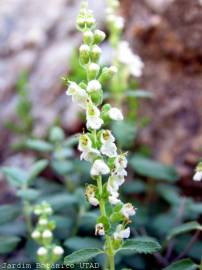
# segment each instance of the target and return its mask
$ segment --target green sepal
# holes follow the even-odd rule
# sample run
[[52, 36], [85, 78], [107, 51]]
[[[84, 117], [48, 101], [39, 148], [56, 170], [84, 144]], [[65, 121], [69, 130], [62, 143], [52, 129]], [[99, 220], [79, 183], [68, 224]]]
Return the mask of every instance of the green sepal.
[[101, 90], [97, 91], [94, 91], [88, 94], [90, 95], [93, 102], [96, 106], [98, 106], [102, 104], [103, 100], [103, 91]]
[[119, 222], [123, 220], [123, 215], [119, 212], [115, 212], [111, 214], [113, 215], [110, 216], [110, 221], [113, 223]]

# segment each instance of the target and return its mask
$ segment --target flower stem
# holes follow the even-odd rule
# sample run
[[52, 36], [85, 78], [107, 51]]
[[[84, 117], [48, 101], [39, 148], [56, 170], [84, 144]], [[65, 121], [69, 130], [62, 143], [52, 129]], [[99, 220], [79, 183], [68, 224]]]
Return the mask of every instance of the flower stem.
[[[114, 253], [113, 247], [112, 244], [111, 237], [108, 235], [106, 235], [106, 251], [108, 260], [108, 264], [110, 268], [110, 270], [115, 270]], [[106, 216], [105, 202], [102, 198], [103, 187], [102, 184], [102, 178], [100, 175], [97, 179], [97, 184], [100, 197], [101, 197], [100, 202], [100, 211], [102, 216]]]

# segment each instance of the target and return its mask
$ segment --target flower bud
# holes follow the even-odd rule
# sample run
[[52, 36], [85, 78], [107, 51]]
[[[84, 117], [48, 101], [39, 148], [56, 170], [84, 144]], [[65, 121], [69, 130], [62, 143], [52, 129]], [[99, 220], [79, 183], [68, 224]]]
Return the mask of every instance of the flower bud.
[[95, 63], [91, 63], [88, 68], [88, 75], [90, 80], [91, 80], [95, 79], [98, 75], [99, 74], [100, 66]]
[[37, 251], [37, 255], [41, 257], [45, 257], [46, 256], [48, 252], [46, 248], [42, 247], [40, 247]]
[[84, 44], [82, 46], [81, 44], [79, 51], [80, 51], [80, 55], [81, 61], [85, 64], [87, 64], [89, 62], [90, 48], [88, 45]]
[[103, 31], [97, 30], [96, 30], [94, 34], [94, 43], [97, 44], [101, 43], [104, 39], [105, 39], [106, 35]]
[[36, 230], [32, 232], [31, 237], [34, 239], [39, 239], [41, 235], [39, 231]]
[[95, 26], [95, 24], [96, 20], [92, 17], [88, 17], [86, 20], [86, 23], [88, 28], [93, 28], [91, 27]]
[[59, 246], [55, 246], [53, 250], [54, 255], [59, 256], [61, 256], [64, 252], [63, 248]]
[[40, 225], [44, 226], [48, 224], [48, 220], [44, 218], [39, 219], [39, 223], [38, 221], [39, 225]]
[[85, 24], [86, 22], [84, 18], [80, 17], [78, 17], [77, 20], [77, 27], [81, 30], [85, 28]]
[[90, 92], [97, 91], [101, 90], [101, 85], [99, 81], [97, 80], [93, 80], [89, 82], [87, 87], [87, 91]]
[[113, 75], [117, 73], [117, 68], [114, 66], [112, 66], [108, 68], [106, 66], [102, 71], [102, 73], [99, 79], [101, 82], [102, 82], [112, 79]]
[[91, 52], [91, 58], [93, 62], [97, 62], [99, 59], [102, 52], [102, 50], [96, 45], [94, 45]]
[[52, 238], [52, 232], [50, 230], [46, 230], [42, 233], [42, 237], [45, 239], [49, 239]]
[[94, 39], [94, 35], [93, 35], [92, 31], [88, 30], [90, 31], [85, 31], [83, 34], [83, 40], [85, 44], [90, 45], [92, 44]]

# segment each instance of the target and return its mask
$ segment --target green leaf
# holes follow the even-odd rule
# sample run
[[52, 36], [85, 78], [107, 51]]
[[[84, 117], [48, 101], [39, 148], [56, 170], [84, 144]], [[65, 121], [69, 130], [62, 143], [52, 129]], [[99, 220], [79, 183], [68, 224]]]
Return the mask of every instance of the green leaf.
[[74, 166], [72, 161], [64, 160], [55, 160], [51, 162], [51, 165], [56, 172], [61, 175], [64, 175], [69, 173], [73, 171]]
[[103, 224], [106, 231], [108, 231], [110, 227], [109, 219], [105, 216], [99, 216], [97, 219], [97, 223], [102, 223]]
[[91, 259], [100, 254], [103, 254], [104, 252], [103, 250], [94, 248], [90, 248], [88, 249], [82, 249], [72, 253], [64, 258], [64, 263], [67, 264], [76, 264], [81, 262], [85, 262]]
[[31, 168], [29, 171], [27, 181], [28, 184], [31, 184], [33, 180], [35, 180], [36, 177], [46, 168], [48, 164], [48, 160], [43, 159], [45, 160], [40, 160], [35, 163]]
[[40, 200], [45, 201], [50, 204], [52, 204], [51, 205], [55, 211], [61, 210], [64, 209], [64, 210], [71, 205], [77, 203], [76, 196], [73, 194], [61, 193], [57, 193], [59, 194], [52, 194], [48, 196], [45, 197], [45, 196]]
[[182, 198], [180, 197], [180, 193], [178, 188], [175, 186], [167, 184], [159, 184], [157, 187], [157, 191], [162, 198], [170, 204], [173, 205], [177, 205], [181, 202]]
[[15, 220], [20, 214], [20, 207], [18, 205], [10, 204], [6, 204], [8, 205], [4, 205], [0, 206], [0, 225]]
[[112, 213], [112, 215], [110, 217], [111, 222], [114, 223], [121, 221], [123, 219], [123, 215], [119, 212], [116, 212]]
[[160, 250], [161, 246], [160, 245], [157, 241], [152, 238], [148, 237], [137, 237], [137, 238], [125, 241], [123, 245], [118, 251], [123, 250], [130, 250], [136, 252], [134, 253], [139, 253], [150, 254], [154, 253]]
[[193, 222], [189, 222], [179, 226], [171, 230], [167, 237], [168, 241], [169, 240], [174, 237], [181, 234], [191, 232], [189, 231], [198, 230], [202, 230], [202, 227], [198, 222], [194, 221]]
[[29, 188], [30, 189], [22, 190], [17, 191], [17, 196], [21, 197], [24, 200], [33, 201], [37, 199], [39, 197], [40, 193], [38, 190]]
[[69, 238], [64, 242], [64, 245], [68, 248], [72, 250], [75, 250], [87, 248], [101, 248], [102, 246], [102, 242], [95, 238], [91, 237], [82, 237], [77, 236]]
[[150, 177], [154, 179], [161, 180], [163, 180], [171, 182], [176, 182], [178, 179], [178, 175], [174, 167], [164, 165], [158, 162], [137, 154], [138, 155], [133, 155], [131, 159], [130, 160], [130, 164], [133, 169], [139, 174], [143, 176]]
[[143, 181], [134, 179], [134, 180], [126, 182], [123, 186], [122, 191], [126, 194], [143, 193], [145, 192], [147, 188], [145, 183]]
[[26, 182], [27, 176], [26, 172], [25, 172], [22, 170], [16, 167], [3, 167], [2, 170], [5, 175], [8, 179], [8, 180], [12, 186], [19, 187], [21, 186]]
[[[114, 134], [117, 139], [118, 143], [121, 148], [127, 148], [133, 144], [137, 133], [137, 131], [133, 123], [131, 124], [130, 122], [124, 121], [114, 121], [112, 124], [112, 129]], [[126, 138], [126, 133], [127, 135], [127, 141]]]
[[28, 139], [25, 145], [30, 149], [42, 152], [51, 152], [53, 150], [53, 146], [49, 143], [45, 141], [41, 140], [33, 139]]
[[11, 252], [15, 249], [17, 245], [20, 241], [20, 238], [19, 237], [9, 236], [0, 236], [0, 254], [6, 254]]
[[197, 265], [190, 259], [183, 259], [178, 261], [173, 263], [167, 267], [162, 270], [193, 270], [197, 269]]

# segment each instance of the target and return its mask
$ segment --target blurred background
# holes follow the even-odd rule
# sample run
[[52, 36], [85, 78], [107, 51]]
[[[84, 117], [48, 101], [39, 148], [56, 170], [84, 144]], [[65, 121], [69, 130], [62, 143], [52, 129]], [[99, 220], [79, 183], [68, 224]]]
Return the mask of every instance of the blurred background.
[[[120, 13], [125, 19], [124, 39], [129, 42], [135, 53], [139, 55], [144, 63], [143, 75], [138, 82], [138, 89], [144, 89], [154, 96], [150, 99], [141, 99], [138, 109], [138, 117], [144, 118], [145, 122], [133, 138], [129, 151], [133, 155], [136, 151], [166, 166], [174, 168], [179, 182], [174, 182], [175, 195], [189, 198], [198, 204], [196, 219], [200, 220], [202, 209], [201, 201], [202, 197], [202, 183], [191, 181], [195, 168], [202, 155], [202, 3], [198, 0], [120, 0]], [[35, 0], [0, 0], [0, 7], [0, 135], [0, 166], [15, 166], [27, 170], [40, 155], [34, 151], [38, 147], [25, 148], [25, 141], [30, 138], [36, 138], [42, 140], [48, 140], [51, 128], [55, 125], [60, 126], [64, 131], [66, 138], [82, 130], [82, 123], [77, 106], [70, 101], [65, 95], [65, 88], [61, 78], [67, 74], [74, 76], [75, 68], [73, 53], [81, 41], [81, 35], [75, 28], [75, 21], [79, 10], [80, 0], [51, 0], [47, 1]], [[16, 202], [15, 191], [7, 182], [5, 175], [0, 173], [0, 204], [5, 204]], [[105, 17], [105, 4], [103, 0], [89, 0], [90, 7], [94, 10], [98, 24], [102, 30], [106, 30]], [[140, 202], [146, 198], [150, 201], [150, 196], [144, 196], [145, 188], [140, 184], [134, 188], [134, 194], [130, 195], [134, 202], [137, 197]], [[131, 166], [135, 177], [139, 175], [143, 178], [143, 183], [147, 184], [150, 177], [143, 172], [149, 168], [143, 166], [143, 171], [136, 172], [137, 164], [133, 161]], [[49, 166], [41, 176], [55, 183], [60, 182], [61, 178], [52, 173]], [[111, 50], [109, 45], [106, 41], [103, 45], [103, 62], [111, 56]], [[146, 220], [140, 217], [139, 227], [149, 226]], [[131, 269], [148, 269], [140, 259], [139, 265]], [[167, 198], [165, 194], [164, 199], [171, 206], [173, 197]], [[197, 251], [198, 257], [191, 255], [194, 259], [199, 260], [201, 243]], [[166, 232], [154, 233], [150, 232], [155, 236], [160, 237]], [[154, 263], [154, 269], [161, 269], [161, 267]], [[191, 220], [190, 216], [185, 215], [184, 219]], [[134, 120], [134, 130], [137, 124]], [[157, 175], [157, 179], [164, 178]], [[154, 198], [155, 203], [160, 202]]]

